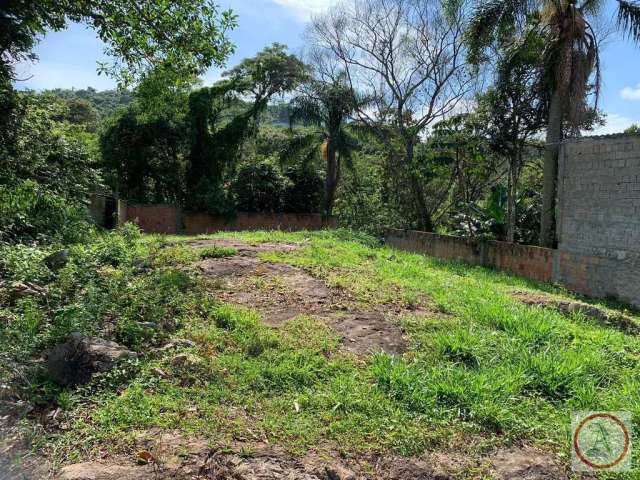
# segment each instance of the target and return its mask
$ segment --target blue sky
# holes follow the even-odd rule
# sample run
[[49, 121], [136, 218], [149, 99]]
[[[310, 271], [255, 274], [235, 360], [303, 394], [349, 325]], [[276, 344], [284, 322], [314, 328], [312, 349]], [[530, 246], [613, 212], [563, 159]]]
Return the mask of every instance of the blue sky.
[[[96, 74], [96, 61], [105, 59], [102, 53], [103, 45], [91, 30], [81, 25], [72, 25], [66, 31], [47, 34], [36, 48], [40, 61], [34, 65], [27, 64], [19, 65], [18, 75], [29, 80], [17, 83], [19, 88], [43, 89], [48, 88], [83, 88], [90, 86], [100, 90], [114, 87], [114, 81]], [[232, 8], [239, 16], [239, 27], [230, 34], [237, 47], [236, 54], [227, 62], [230, 67], [241, 59], [254, 54], [265, 46], [274, 42], [286, 43], [294, 52], [300, 51], [304, 45], [302, 34], [311, 15], [327, 8], [334, 0], [220, 0], [221, 7]], [[599, 107], [608, 115], [607, 125], [596, 132], [602, 134], [619, 132], [634, 122], [640, 124], [640, 49], [614, 33], [607, 38], [602, 57], [603, 88]], [[221, 70], [213, 69], [204, 76], [205, 84], [211, 84], [219, 77]], [[613, 10], [604, 15], [604, 24], [612, 19]], [[613, 8], [614, 2], [609, 2], [609, 6]]]

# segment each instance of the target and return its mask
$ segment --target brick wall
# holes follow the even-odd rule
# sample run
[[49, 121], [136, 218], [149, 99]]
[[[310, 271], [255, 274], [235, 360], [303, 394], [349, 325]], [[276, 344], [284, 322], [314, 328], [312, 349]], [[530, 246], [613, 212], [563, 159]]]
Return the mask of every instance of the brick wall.
[[143, 232], [150, 233], [174, 234], [178, 232], [181, 224], [181, 209], [173, 205], [150, 205], [126, 204], [126, 221], [132, 222], [137, 224]]
[[494, 268], [536, 280], [547, 282], [552, 280], [554, 268], [554, 250], [544, 248], [493, 241], [483, 242], [468, 238], [440, 235], [426, 232], [408, 231], [389, 229], [386, 234], [386, 244], [404, 250], [425, 254], [439, 258], [466, 262], [470, 264]]
[[557, 279], [571, 288], [582, 293], [602, 297], [609, 296], [640, 305], [640, 134], [628, 134], [602, 137], [588, 137], [565, 143], [560, 154], [558, 217], [559, 258], [555, 273]]
[[139, 225], [142, 231], [147, 233], [184, 234], [195, 235], [222, 231], [261, 230], [286, 230], [290, 231], [303, 230], [318, 230], [326, 228], [335, 228], [336, 220], [332, 217], [328, 219], [321, 214], [263, 213], [249, 213], [239, 212], [235, 217], [229, 218], [214, 216], [202, 213], [183, 212], [180, 207], [171, 205], [149, 205], [127, 204], [125, 208], [119, 209], [119, 222], [130, 221]]

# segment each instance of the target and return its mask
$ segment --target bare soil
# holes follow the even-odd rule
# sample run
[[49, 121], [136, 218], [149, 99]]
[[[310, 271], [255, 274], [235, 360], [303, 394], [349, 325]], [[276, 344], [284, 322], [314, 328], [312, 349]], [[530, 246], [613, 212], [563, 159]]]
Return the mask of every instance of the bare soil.
[[556, 298], [554, 296], [524, 291], [517, 290], [512, 292], [512, 296], [516, 299], [527, 305], [538, 306], [555, 309], [565, 314], [580, 313], [586, 316], [604, 324], [621, 330], [627, 333], [636, 334], [640, 334], [640, 324], [630, 317], [621, 313], [610, 313], [597, 306], [582, 302]]
[[[239, 255], [217, 259], [208, 259], [200, 262], [199, 267], [206, 276], [218, 282], [222, 287], [221, 299], [226, 302], [256, 309], [260, 312], [265, 323], [275, 328], [280, 327], [289, 320], [301, 315], [310, 315], [324, 322], [341, 336], [343, 349], [360, 356], [382, 351], [397, 355], [406, 351], [406, 339], [398, 321], [399, 313], [396, 309], [358, 310], [355, 300], [346, 291], [329, 287], [321, 280], [298, 268], [289, 265], [264, 262], [256, 257], [257, 253], [268, 251], [292, 251], [297, 247], [292, 244], [274, 244], [244, 245], [237, 241], [224, 242], [216, 241], [216, 245], [232, 246], [238, 250]], [[197, 245], [201, 247], [213, 245], [200, 240]]]
[[[147, 433], [147, 438], [139, 440], [139, 456], [105, 458], [99, 461], [80, 463], [63, 468], [57, 480], [141, 480], [145, 479], [216, 480], [448, 480], [484, 478], [490, 472], [496, 480], [560, 480], [568, 478], [566, 472], [548, 455], [531, 447], [523, 446], [500, 450], [479, 458], [447, 452], [431, 453], [419, 458], [367, 456], [345, 458], [335, 453], [315, 452], [296, 457], [275, 446], [265, 443], [237, 444], [223, 448], [210, 448], [206, 442], [198, 439], [186, 441], [178, 434], [154, 430]], [[148, 459], [147, 463], [140, 464], [141, 455]]]

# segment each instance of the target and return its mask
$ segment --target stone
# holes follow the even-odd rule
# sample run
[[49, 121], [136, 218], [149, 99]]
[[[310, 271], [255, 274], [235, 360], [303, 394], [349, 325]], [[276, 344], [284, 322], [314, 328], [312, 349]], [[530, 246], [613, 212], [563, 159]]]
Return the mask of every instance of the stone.
[[143, 328], [151, 330], [157, 330], [158, 328], [158, 324], [153, 322], [138, 322], [138, 325]]
[[178, 348], [191, 348], [196, 346], [196, 343], [190, 340], [186, 339], [176, 339], [159, 348], [160, 351], [165, 351]]
[[196, 366], [202, 363], [202, 360], [198, 357], [194, 355], [186, 353], [182, 353], [173, 357], [170, 364], [174, 367], [179, 367], [179, 368]]
[[156, 367], [151, 369], [151, 373], [160, 378], [168, 378], [168, 374], [161, 369]]
[[64, 267], [68, 263], [70, 256], [69, 250], [64, 249], [59, 251], [58, 251], [51, 254], [44, 259], [45, 264], [52, 270], [56, 271]]
[[10, 301], [14, 302], [22, 298], [29, 297], [44, 297], [46, 293], [45, 289], [40, 286], [30, 282], [12, 282], [8, 287]]
[[356, 480], [356, 476], [355, 473], [339, 464], [334, 464], [326, 467], [326, 472], [328, 480]]
[[94, 373], [106, 372], [112, 369], [117, 361], [136, 358], [137, 354], [116, 343], [99, 338], [89, 337], [79, 333], [72, 333], [65, 342], [57, 345], [45, 353], [44, 357], [46, 370], [53, 380], [63, 386], [70, 386], [88, 383]]

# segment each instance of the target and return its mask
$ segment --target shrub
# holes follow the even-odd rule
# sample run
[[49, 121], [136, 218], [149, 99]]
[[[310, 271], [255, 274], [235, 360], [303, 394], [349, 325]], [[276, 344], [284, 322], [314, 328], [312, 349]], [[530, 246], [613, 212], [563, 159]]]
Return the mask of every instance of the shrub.
[[188, 207], [193, 210], [198, 211], [203, 211], [213, 215], [231, 216], [235, 211], [234, 201], [231, 193], [226, 190], [223, 185], [214, 182], [203, 177], [197, 184], [192, 191], [191, 197], [188, 200]]
[[8, 243], [46, 243], [59, 242], [67, 244], [85, 240], [90, 233], [91, 229], [86, 208], [78, 202], [63, 197], [49, 191], [32, 181], [26, 180], [12, 186], [0, 186], [0, 241]]
[[308, 167], [295, 166], [287, 169], [285, 174], [291, 182], [285, 193], [285, 208], [287, 212], [298, 213], [316, 213], [320, 212], [324, 193], [324, 187], [323, 180], [318, 172]]
[[239, 210], [250, 212], [284, 212], [286, 192], [290, 185], [290, 181], [282, 174], [277, 166], [270, 161], [266, 160], [253, 164], [247, 164], [241, 167], [233, 184], [232, 189], [237, 198], [237, 206]]

